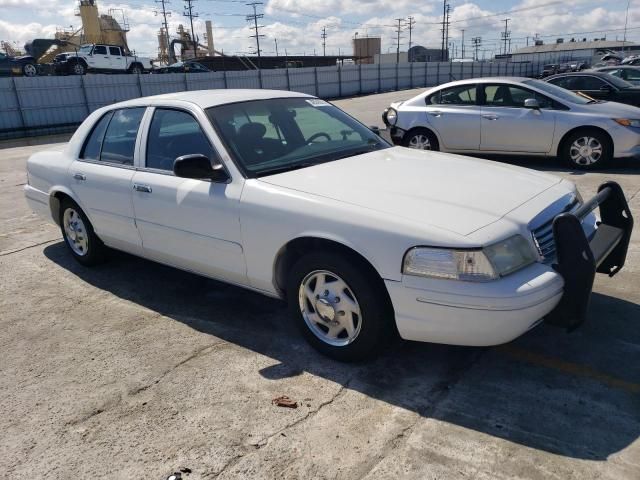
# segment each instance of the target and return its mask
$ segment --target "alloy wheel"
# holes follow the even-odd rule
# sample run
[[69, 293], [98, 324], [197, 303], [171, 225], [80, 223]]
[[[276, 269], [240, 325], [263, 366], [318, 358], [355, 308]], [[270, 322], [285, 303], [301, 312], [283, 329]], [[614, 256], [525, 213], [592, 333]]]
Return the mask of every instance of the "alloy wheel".
[[35, 65], [31, 64], [25, 64], [23, 68], [23, 72], [25, 76], [29, 77], [33, 77], [37, 75], [37, 70]]
[[577, 165], [588, 166], [595, 164], [602, 158], [603, 151], [603, 147], [600, 141], [596, 138], [588, 136], [584, 136], [576, 139], [571, 145], [569, 149], [569, 154], [571, 161]]
[[362, 321], [362, 313], [358, 302], [353, 292], [344, 280], [334, 273], [324, 270], [316, 270], [305, 276], [299, 287], [299, 305], [301, 313], [307, 326], [316, 337], [327, 344], [340, 347], [348, 345], [356, 339], [361, 331]]
[[412, 136], [409, 142], [408, 148], [423, 150], [430, 150], [432, 149], [430, 141], [427, 135], [421, 134], [417, 134]]

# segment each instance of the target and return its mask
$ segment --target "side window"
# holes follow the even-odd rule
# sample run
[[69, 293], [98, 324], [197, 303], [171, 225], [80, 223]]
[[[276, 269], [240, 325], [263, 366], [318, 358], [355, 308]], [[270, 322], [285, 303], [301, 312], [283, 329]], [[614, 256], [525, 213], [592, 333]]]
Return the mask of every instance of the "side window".
[[115, 56], [119, 56], [121, 55], [119, 47], [109, 47], [109, 51], [110, 55]]
[[496, 106], [520, 108], [524, 107], [525, 100], [533, 98], [539, 102], [541, 108], [550, 108], [552, 104], [551, 100], [544, 96], [535, 92], [526, 89], [511, 85], [488, 85], [484, 87], [485, 101], [487, 106]]
[[636, 82], [640, 80], [640, 70], [630, 69], [624, 69], [623, 71], [625, 74], [623, 78], [628, 81]]
[[589, 76], [581, 76], [576, 78], [577, 80], [575, 84], [571, 89], [578, 90], [598, 90], [605, 85], [604, 81], [598, 78]]
[[113, 112], [108, 112], [96, 123], [91, 133], [87, 139], [83, 147], [80, 158], [90, 160], [99, 160], [105, 133]]
[[146, 162], [146, 167], [161, 170], [173, 171], [173, 166], [175, 159], [181, 156], [191, 154], [202, 154], [211, 158], [213, 150], [207, 138], [196, 119], [184, 111], [165, 109], [156, 109], [150, 127], [147, 141]]
[[476, 84], [472, 85], [465, 85], [443, 89], [427, 98], [427, 105], [431, 104], [434, 105], [476, 105]]
[[109, 124], [104, 138], [100, 160], [106, 162], [128, 165], [133, 165], [134, 153], [137, 135], [140, 124], [146, 108], [144, 107], [116, 110]]
[[107, 50], [106, 46], [100, 45], [96, 45], [93, 51], [93, 54], [96, 55], [105, 55], [107, 54]]

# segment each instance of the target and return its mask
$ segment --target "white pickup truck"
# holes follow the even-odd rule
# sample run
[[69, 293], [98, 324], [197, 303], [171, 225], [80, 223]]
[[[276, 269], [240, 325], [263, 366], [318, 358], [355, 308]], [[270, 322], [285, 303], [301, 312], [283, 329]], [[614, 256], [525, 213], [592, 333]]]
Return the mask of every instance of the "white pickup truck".
[[135, 56], [127, 52], [122, 47], [113, 45], [91, 44], [87, 44], [82, 46], [75, 52], [68, 52], [57, 55], [54, 60], [54, 66], [56, 74], [66, 74], [83, 75], [88, 72], [103, 73], [130, 73], [139, 74], [152, 68], [151, 60], [148, 58]]

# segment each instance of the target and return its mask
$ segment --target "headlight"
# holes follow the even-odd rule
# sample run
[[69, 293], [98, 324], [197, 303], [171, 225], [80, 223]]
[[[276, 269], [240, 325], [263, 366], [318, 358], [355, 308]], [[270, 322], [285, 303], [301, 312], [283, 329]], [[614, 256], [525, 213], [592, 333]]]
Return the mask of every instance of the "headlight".
[[615, 122], [623, 126], [640, 128], [640, 119], [631, 119], [617, 118], [612, 120], [616, 121]]
[[493, 280], [513, 272], [534, 262], [535, 256], [531, 246], [522, 236], [517, 235], [479, 250], [457, 250], [440, 248], [418, 247], [409, 250], [405, 256], [403, 264], [403, 273], [408, 275], [457, 280], [483, 282]]
[[397, 112], [394, 108], [389, 108], [386, 113], [386, 120], [388, 124], [394, 126], [397, 122]]

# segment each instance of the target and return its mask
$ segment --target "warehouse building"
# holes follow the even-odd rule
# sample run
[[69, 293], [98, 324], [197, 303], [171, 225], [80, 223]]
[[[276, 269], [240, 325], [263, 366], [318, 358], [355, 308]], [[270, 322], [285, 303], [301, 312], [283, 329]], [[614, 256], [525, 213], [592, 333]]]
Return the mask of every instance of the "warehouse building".
[[626, 42], [614, 40], [597, 39], [589, 42], [585, 39], [577, 39], [573, 38], [568, 40], [562, 38], [558, 38], [555, 43], [545, 44], [540, 41], [536, 41], [536, 45], [525, 47], [517, 50], [511, 54], [511, 61], [516, 62], [564, 63], [577, 60], [585, 62], [589, 64], [596, 64], [605, 54], [613, 52], [622, 57], [640, 52], [640, 45], [633, 42]]

